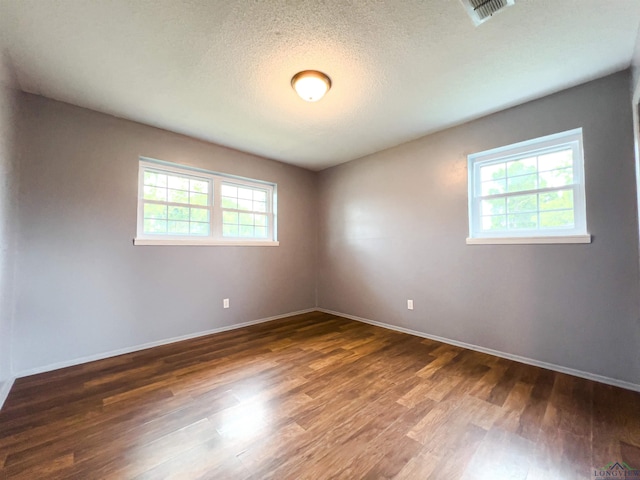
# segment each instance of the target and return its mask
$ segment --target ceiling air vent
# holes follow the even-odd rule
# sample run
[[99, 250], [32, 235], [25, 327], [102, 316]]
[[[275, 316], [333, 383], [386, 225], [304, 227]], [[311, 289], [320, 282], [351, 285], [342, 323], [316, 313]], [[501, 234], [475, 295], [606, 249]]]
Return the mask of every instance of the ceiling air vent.
[[509, 6], [513, 5], [515, 0], [461, 0], [471, 18], [476, 26], [477, 26], [491, 18], [495, 14]]

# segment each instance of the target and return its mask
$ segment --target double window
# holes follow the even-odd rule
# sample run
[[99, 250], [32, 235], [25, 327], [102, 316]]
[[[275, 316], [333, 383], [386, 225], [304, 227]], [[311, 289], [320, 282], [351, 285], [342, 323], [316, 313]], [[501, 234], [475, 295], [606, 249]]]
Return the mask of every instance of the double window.
[[248, 245], [277, 245], [276, 234], [275, 184], [235, 177], [159, 162], [141, 159], [139, 166], [138, 207], [137, 245], [210, 245], [225, 244]]
[[466, 243], [590, 243], [586, 222], [582, 130], [578, 129], [478, 153], [468, 156], [469, 186], [469, 206], [470, 234]]

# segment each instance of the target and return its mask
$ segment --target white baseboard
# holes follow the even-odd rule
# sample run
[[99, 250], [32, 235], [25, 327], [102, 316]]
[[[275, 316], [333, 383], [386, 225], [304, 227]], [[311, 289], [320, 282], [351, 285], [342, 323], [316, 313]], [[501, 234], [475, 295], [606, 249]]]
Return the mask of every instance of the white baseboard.
[[475, 351], [550, 370], [618, 387], [629, 390], [640, 392], [640, 384], [633, 383], [566, 367], [508, 353], [441, 337], [414, 330], [396, 326], [352, 315], [321, 308], [315, 310], [330, 314], [388, 329], [421, 337]]
[[15, 377], [11, 377], [0, 383], [0, 411], [9, 394], [15, 380]]
[[33, 375], [47, 372], [81, 364], [134, 352], [168, 344], [222, 332], [241, 328], [301, 314], [317, 311], [317, 307], [288, 313], [227, 326], [166, 339], [116, 350], [78, 358], [21, 371], [16, 374], [16, 378], [20, 378]]

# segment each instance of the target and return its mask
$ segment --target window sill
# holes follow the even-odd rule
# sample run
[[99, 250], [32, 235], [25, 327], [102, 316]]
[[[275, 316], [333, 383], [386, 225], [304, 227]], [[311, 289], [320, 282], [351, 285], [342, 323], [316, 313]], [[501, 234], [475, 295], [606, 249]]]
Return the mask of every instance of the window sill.
[[137, 246], [279, 246], [279, 242], [277, 241], [249, 240], [234, 240], [226, 241], [203, 239], [160, 239], [138, 238], [134, 238], [133, 243]]
[[586, 244], [591, 243], [591, 237], [590, 233], [585, 235], [550, 236], [526, 237], [504, 237], [482, 238], [466, 238], [466, 245], [496, 244]]

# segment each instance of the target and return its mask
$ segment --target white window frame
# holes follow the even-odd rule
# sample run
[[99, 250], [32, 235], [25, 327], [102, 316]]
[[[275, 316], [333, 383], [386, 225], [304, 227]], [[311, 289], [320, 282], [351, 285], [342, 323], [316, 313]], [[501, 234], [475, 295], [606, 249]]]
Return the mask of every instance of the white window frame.
[[[220, 245], [232, 246], [278, 246], [277, 235], [277, 185], [273, 183], [215, 172], [144, 157], [139, 157], [138, 182], [137, 233], [133, 245], [167, 245], [212, 246]], [[209, 185], [209, 232], [209, 236], [185, 235], [151, 234], [144, 234], [144, 173], [148, 170], [163, 173], [176, 174], [208, 181]], [[224, 237], [222, 230], [222, 200], [221, 189], [223, 183], [229, 183], [242, 187], [259, 188], [267, 191], [267, 202], [268, 234], [266, 239], [234, 237]], [[168, 206], [173, 204], [164, 201]]]
[[[469, 237], [465, 240], [467, 244], [528, 244], [591, 243], [591, 236], [587, 231], [582, 132], [582, 128], [568, 131], [468, 155]], [[572, 188], [574, 201], [574, 228], [515, 230], [496, 232], [483, 232], [480, 227], [481, 207], [482, 200], [492, 196], [481, 196], [481, 183], [480, 168], [486, 166], [566, 149], [568, 145], [573, 151], [573, 184], [556, 188], [540, 188], [498, 195], [506, 198], [515, 195], [531, 194], [563, 189]]]

